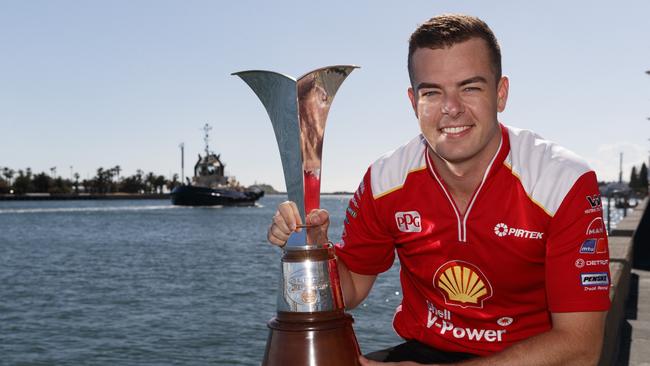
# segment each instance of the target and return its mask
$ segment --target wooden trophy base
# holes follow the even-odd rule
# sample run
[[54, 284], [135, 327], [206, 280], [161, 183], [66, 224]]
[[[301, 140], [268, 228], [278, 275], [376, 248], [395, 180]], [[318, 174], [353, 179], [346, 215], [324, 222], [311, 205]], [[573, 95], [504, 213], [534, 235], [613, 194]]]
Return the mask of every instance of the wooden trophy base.
[[331, 311], [327, 312], [301, 313], [278, 312], [276, 317], [270, 320], [268, 326], [270, 330], [262, 366], [360, 366], [358, 359], [360, 351], [352, 326], [353, 320], [352, 316], [342, 311]]

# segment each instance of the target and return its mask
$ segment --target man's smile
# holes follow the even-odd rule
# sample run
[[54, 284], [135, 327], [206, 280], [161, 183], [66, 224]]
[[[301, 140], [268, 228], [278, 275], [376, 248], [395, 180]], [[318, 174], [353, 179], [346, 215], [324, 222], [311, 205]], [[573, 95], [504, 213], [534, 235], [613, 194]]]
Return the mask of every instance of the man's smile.
[[474, 127], [473, 123], [472, 125], [453, 126], [443, 127], [438, 130], [444, 135], [451, 136], [453, 137], [462, 135], [470, 129]]

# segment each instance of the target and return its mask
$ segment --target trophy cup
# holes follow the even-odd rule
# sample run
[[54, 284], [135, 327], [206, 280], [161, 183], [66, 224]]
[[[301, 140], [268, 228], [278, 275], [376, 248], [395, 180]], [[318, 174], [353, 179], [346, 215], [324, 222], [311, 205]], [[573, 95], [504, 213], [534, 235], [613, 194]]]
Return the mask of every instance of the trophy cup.
[[[310, 228], [292, 233], [283, 249], [281, 277], [277, 303], [277, 316], [268, 321], [269, 333], [263, 363], [267, 366], [304, 365], [315, 366], [328, 365], [347, 366], [358, 365], [359, 348], [352, 326], [353, 318], [345, 312], [334, 251], [330, 243], [320, 243], [310, 236]], [[278, 145], [289, 199], [297, 204], [303, 224], [307, 213], [320, 206], [320, 179], [324, 130], [330, 106], [339, 87], [356, 66], [348, 65], [337, 65], [314, 70], [297, 79], [271, 71], [245, 71], [233, 73], [241, 78], [252, 88], [263, 104], [271, 120]]]

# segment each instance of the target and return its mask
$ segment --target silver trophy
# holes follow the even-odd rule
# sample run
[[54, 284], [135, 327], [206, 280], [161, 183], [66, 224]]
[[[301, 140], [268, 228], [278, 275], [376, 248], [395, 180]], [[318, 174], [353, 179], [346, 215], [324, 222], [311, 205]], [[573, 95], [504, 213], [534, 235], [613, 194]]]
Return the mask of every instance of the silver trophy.
[[[332, 244], [319, 242], [310, 235], [310, 228], [301, 231], [292, 233], [284, 249], [282, 261], [282, 271], [277, 305], [278, 315], [269, 322], [270, 333], [263, 364], [268, 365], [331, 365], [357, 365], [358, 345], [351, 326], [352, 317], [344, 312], [344, 306]], [[320, 206], [320, 186], [323, 139], [327, 116], [334, 97], [341, 84], [356, 67], [351, 65], [339, 65], [321, 68], [310, 72], [297, 79], [275, 72], [254, 70], [234, 73], [245, 81], [257, 95], [266, 109], [271, 120], [278, 145], [289, 199], [297, 204], [303, 224], [305, 220], [305, 214]]]

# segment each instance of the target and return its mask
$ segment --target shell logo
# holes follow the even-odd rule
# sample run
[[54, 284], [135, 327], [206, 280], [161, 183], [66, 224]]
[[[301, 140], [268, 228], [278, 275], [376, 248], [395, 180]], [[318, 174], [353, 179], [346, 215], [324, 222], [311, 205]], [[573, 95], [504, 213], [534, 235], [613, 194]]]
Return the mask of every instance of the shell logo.
[[443, 296], [446, 304], [465, 308], [469, 307], [482, 308], [484, 301], [492, 296], [493, 292], [490, 282], [477, 266], [467, 262], [458, 260], [452, 260], [442, 265], [434, 274], [433, 283]]

